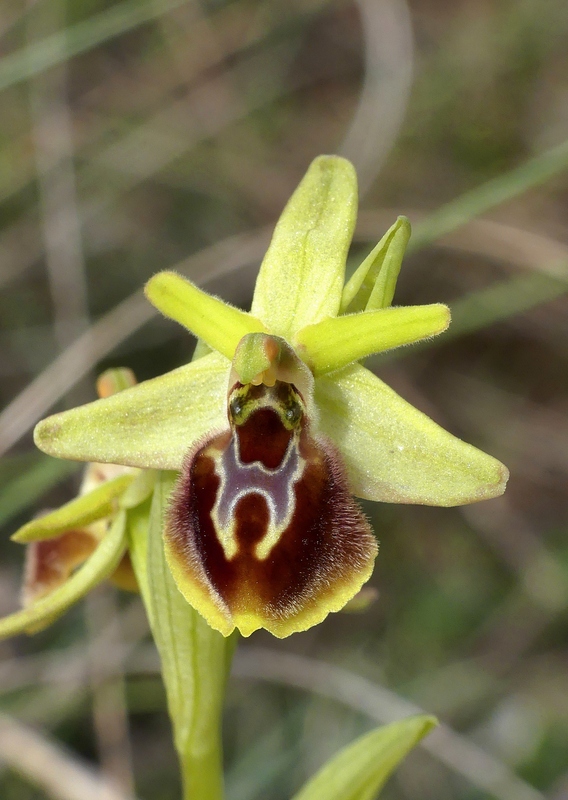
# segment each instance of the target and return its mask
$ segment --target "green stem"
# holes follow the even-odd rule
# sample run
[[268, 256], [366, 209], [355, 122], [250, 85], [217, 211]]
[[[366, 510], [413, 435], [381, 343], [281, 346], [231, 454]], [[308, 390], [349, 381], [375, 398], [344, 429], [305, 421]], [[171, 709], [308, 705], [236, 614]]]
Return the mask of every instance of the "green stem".
[[183, 800], [222, 800], [224, 794], [223, 789], [222, 754], [219, 740], [221, 736], [218, 732], [215, 743], [211, 743], [206, 752], [195, 752], [189, 747], [184, 754], [180, 754], [180, 759], [183, 790]]
[[179, 756], [183, 787], [183, 800], [223, 800], [221, 721], [226, 684], [236, 640], [233, 636], [226, 638], [210, 628], [203, 618], [191, 607], [179, 592], [165, 560], [162, 538], [165, 511], [176, 475], [172, 473], [159, 473], [152, 500], [132, 510], [129, 519], [131, 557], [141, 590], [156, 645], [160, 655], [169, 712], [173, 727], [175, 746]]

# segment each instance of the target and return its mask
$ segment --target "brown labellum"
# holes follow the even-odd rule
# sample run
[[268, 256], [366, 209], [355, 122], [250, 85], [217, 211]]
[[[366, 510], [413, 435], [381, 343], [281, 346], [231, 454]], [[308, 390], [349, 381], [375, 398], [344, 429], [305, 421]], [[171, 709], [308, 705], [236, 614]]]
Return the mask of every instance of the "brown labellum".
[[325, 438], [311, 435], [304, 400], [293, 384], [278, 380], [271, 386], [236, 383], [230, 393], [228, 408], [230, 429], [206, 439], [188, 454], [170, 506], [166, 536], [166, 550], [170, 566], [181, 591], [213, 627], [228, 635], [236, 626], [245, 636], [262, 627], [281, 637], [310, 627], [344, 606], [370, 576], [377, 551], [376, 539], [357, 504], [349, 494], [345, 472], [336, 448]]
[[33, 542], [27, 545], [22, 593], [22, 602], [25, 608], [40, 599], [64, 583], [70, 576], [76, 567], [83, 563], [96, 548], [98, 541], [87, 529], [77, 529], [68, 531], [56, 537], [41, 541]]

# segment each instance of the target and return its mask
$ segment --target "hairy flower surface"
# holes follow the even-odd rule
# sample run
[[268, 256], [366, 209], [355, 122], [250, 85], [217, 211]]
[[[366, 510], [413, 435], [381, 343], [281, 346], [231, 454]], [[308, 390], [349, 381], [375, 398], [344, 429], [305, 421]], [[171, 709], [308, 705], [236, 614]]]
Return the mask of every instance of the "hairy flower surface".
[[227, 636], [236, 626], [245, 636], [262, 626], [280, 637], [308, 628], [345, 605], [370, 576], [377, 548], [373, 534], [352, 496], [388, 502], [458, 505], [499, 495], [504, 489], [508, 472], [498, 461], [451, 435], [401, 398], [358, 362], [366, 356], [441, 333], [449, 323], [449, 310], [441, 304], [396, 308], [390, 306], [410, 228], [401, 217], [344, 286], [345, 265], [356, 216], [356, 179], [352, 166], [342, 158], [323, 156], [315, 160], [284, 211], [260, 270], [250, 314], [229, 306], [174, 273], [160, 273], [149, 281], [145, 293], [157, 308], [192, 331], [211, 351], [188, 365], [107, 398], [45, 419], [36, 427], [36, 443], [43, 451], [59, 457], [181, 472], [164, 525], [166, 556], [179, 590], [213, 627]]

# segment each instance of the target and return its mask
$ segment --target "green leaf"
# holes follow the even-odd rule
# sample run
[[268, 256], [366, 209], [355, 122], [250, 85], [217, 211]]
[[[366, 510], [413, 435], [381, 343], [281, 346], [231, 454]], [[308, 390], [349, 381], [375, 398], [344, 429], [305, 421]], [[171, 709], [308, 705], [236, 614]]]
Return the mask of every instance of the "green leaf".
[[168, 469], [181, 469], [184, 457], [190, 448], [209, 431], [227, 429], [226, 398], [230, 362], [218, 353], [212, 353], [197, 361], [104, 399], [48, 417], [36, 426], [34, 436], [37, 446], [43, 451], [60, 458], [121, 464], [145, 468]]
[[131, 473], [107, 481], [89, 493], [76, 498], [54, 511], [31, 521], [24, 525], [11, 537], [14, 542], [24, 543], [48, 539], [67, 530], [83, 527], [93, 522], [111, 515], [118, 508], [117, 499], [134, 480], [135, 475]]
[[439, 304], [388, 308], [329, 318], [316, 324], [307, 326], [297, 334], [296, 341], [305, 351], [305, 361], [309, 364], [316, 375], [337, 370], [353, 362], [372, 354], [415, 342], [438, 334], [446, 330], [450, 322], [450, 312], [446, 305]]
[[322, 376], [316, 380], [315, 398], [320, 410], [320, 429], [338, 445], [347, 468], [351, 489], [357, 496], [377, 501], [446, 506], [461, 505], [497, 496], [504, 492], [509, 472], [499, 461], [452, 435], [404, 400], [372, 373], [359, 365], [353, 365], [330, 377]]
[[341, 304], [341, 313], [384, 308], [391, 305], [406, 248], [411, 234], [411, 227], [407, 217], [399, 216], [395, 222], [354, 273], [344, 287]]
[[74, 575], [61, 586], [29, 607], [0, 620], [0, 639], [24, 632], [36, 632], [50, 624], [95, 586], [111, 574], [115, 569], [124, 553], [126, 544], [125, 523], [125, 514], [121, 511], [97, 548]]
[[257, 280], [251, 312], [266, 324], [271, 333], [291, 339], [296, 332], [307, 325], [338, 314], [344, 279], [345, 263], [354, 228], [357, 208], [357, 183], [354, 168], [347, 160], [336, 156], [321, 156], [314, 160], [286, 206], [276, 226], [271, 243], [263, 261]]
[[293, 800], [373, 800], [392, 772], [409, 752], [438, 723], [434, 717], [424, 716], [416, 716], [380, 728], [360, 737], [337, 754], [294, 796]]
[[[227, 639], [209, 627], [202, 617], [185, 601], [175, 584], [165, 560], [162, 536], [165, 512], [176, 475], [164, 473], [158, 478], [152, 502], [149, 522], [145, 529], [139, 514], [136, 528], [132, 530], [137, 540], [134, 549], [133, 565], [141, 587], [153, 634], [162, 662], [162, 672], [167, 694], [168, 706], [174, 729], [174, 740], [180, 759], [184, 781], [184, 797], [202, 800], [220, 800], [222, 796], [222, 765], [220, 735], [220, 720], [226, 683], [235, 639]], [[142, 552], [146, 549], [146, 566], [142, 566]], [[144, 536], [148, 537], [146, 543], [140, 541]]]
[[[9, 521], [20, 512], [32, 506], [51, 488], [78, 470], [80, 465], [62, 461], [37, 454], [32, 463], [24, 470], [10, 481], [4, 484], [0, 490], [0, 526]], [[12, 474], [18, 469], [12, 466]]]
[[189, 281], [173, 272], [161, 272], [152, 277], [146, 284], [145, 293], [148, 299], [161, 313], [182, 325], [212, 348], [231, 360], [238, 344], [246, 334], [265, 331], [263, 324], [252, 315], [233, 307], [219, 299], [202, 291]]

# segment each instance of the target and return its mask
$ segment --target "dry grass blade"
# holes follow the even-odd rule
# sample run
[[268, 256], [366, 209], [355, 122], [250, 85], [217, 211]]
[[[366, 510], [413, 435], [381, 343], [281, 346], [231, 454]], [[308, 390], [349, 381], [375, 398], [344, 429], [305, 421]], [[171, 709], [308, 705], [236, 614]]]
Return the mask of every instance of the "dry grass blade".
[[[6, 407], [0, 415], [0, 455], [4, 454], [50, 408], [104, 357], [129, 336], [158, 313], [148, 304], [141, 290], [128, 297], [100, 319], [67, 348]], [[270, 230], [264, 228], [252, 232], [231, 237], [203, 250], [173, 266], [173, 270], [186, 274], [198, 282], [216, 278], [260, 259], [269, 242]]]
[[132, 795], [126, 795], [101, 779], [89, 766], [44, 735], [2, 713], [0, 717], [0, 757], [9, 767], [40, 788], [50, 797], [56, 800], [132, 800]]
[[405, 0], [357, 0], [360, 15], [365, 46], [365, 66], [364, 81], [359, 99], [359, 103], [339, 152], [354, 163], [358, 173], [360, 193], [364, 194], [371, 186], [396, 139], [404, 118], [412, 83], [413, 61], [413, 39], [410, 13]]

